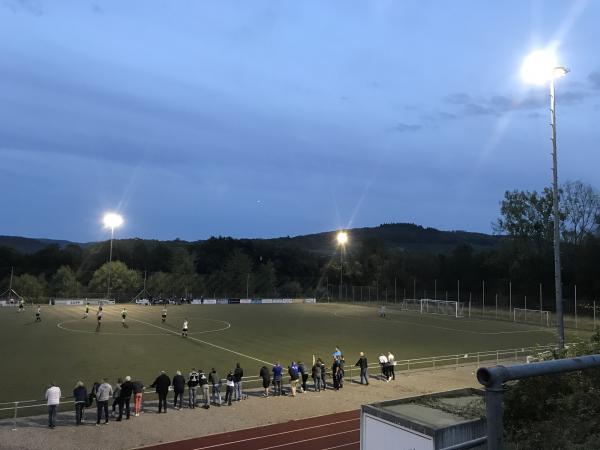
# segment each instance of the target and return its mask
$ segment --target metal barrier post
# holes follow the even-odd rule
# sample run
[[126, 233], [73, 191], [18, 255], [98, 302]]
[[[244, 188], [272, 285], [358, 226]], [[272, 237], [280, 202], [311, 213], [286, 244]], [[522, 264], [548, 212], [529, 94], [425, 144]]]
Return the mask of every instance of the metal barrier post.
[[13, 426], [12, 431], [16, 431], [17, 429], [17, 424], [18, 406], [19, 402], [17, 401], [15, 402], [14, 403], [14, 409]]
[[496, 354], [496, 363], [498, 366], [499, 362], [499, 352], [497, 349]]

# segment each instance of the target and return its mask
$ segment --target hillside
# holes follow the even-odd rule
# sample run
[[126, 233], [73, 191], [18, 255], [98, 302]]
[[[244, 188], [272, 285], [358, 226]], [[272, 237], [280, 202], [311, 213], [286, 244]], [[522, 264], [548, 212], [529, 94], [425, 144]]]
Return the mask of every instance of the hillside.
[[[427, 228], [413, 224], [400, 223], [396, 224], [383, 224], [376, 227], [355, 228], [348, 230], [350, 237], [348, 249], [352, 248], [355, 244], [367, 240], [379, 241], [385, 248], [410, 251], [421, 251], [435, 253], [447, 253], [460, 244], [468, 244], [477, 250], [488, 250], [497, 246], [501, 238], [497, 236], [463, 231], [443, 231], [432, 228]], [[248, 241], [259, 241], [285, 247], [299, 247], [312, 253], [324, 255], [330, 254], [336, 250], [336, 238], [337, 230], [314, 234], [268, 239], [244, 239]], [[61, 240], [30, 238], [11, 236], [0, 236], [0, 246], [12, 248], [21, 253], [28, 254], [34, 253], [52, 244], [64, 248], [71, 243], [84, 247], [95, 243], [77, 243]], [[186, 241], [163, 241], [167, 246], [176, 242], [180, 244]], [[149, 243], [156, 244], [161, 241], [151, 240], [143, 240]]]

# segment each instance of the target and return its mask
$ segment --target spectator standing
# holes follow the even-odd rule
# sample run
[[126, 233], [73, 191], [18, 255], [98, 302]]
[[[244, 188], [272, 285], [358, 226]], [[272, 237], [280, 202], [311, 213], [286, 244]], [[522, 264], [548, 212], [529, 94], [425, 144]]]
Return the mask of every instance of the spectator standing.
[[188, 401], [189, 408], [194, 409], [196, 405], [196, 397], [199, 380], [199, 375], [195, 368], [192, 368], [189, 374], [188, 379], [188, 397], [189, 403]]
[[395, 366], [396, 364], [394, 355], [390, 352], [389, 351], [387, 356], [388, 362], [388, 369], [389, 367], [388, 375], [388, 379], [396, 380], [395, 379]]
[[322, 383], [321, 366], [319, 361], [316, 361], [312, 368], [312, 376], [314, 383], [314, 387], [316, 392], [320, 392], [322, 388]]
[[303, 393], [307, 392], [307, 388], [306, 383], [308, 379], [309, 375], [308, 376], [307, 370], [303, 362], [299, 362], [298, 365], [298, 369], [300, 374], [301, 380], [300, 378], [301, 384], [301, 392]]
[[212, 387], [212, 402], [220, 407], [221, 405], [221, 395], [220, 391], [221, 387], [221, 381], [219, 376], [215, 368], [212, 368], [209, 374], [209, 382]]
[[133, 381], [134, 403], [134, 414], [137, 418], [140, 414], [142, 406], [142, 399], [144, 386], [141, 381]]
[[[185, 379], [182, 375], [180, 371], [176, 371], [176, 375], [174, 376], [172, 381], [174, 394], [174, 401], [173, 405], [174, 409], [180, 410], [182, 407], [182, 403], [185, 385]], [[179, 400], [179, 406], [177, 406], [178, 398]]]
[[332, 373], [333, 385], [335, 391], [339, 390], [340, 386], [340, 366], [339, 359], [335, 358], [333, 360], [332, 369]]
[[204, 408], [206, 409], [210, 408], [210, 403], [209, 390], [208, 379], [206, 375], [201, 368], [199, 371], [199, 384], [203, 392]]
[[114, 388], [113, 389], [113, 393], [112, 398], [113, 396], [112, 409], [112, 416], [115, 417], [116, 415], [116, 407], [118, 406], [119, 402], [120, 392], [123, 381], [121, 378], [118, 378], [117, 383], [116, 383]]
[[383, 352], [379, 357], [379, 362], [381, 367], [382, 377], [388, 382], [389, 382], [388, 373], [388, 361], [387, 357]]
[[281, 365], [277, 362], [276, 363], [272, 370], [273, 374], [274, 396], [278, 396], [282, 395], [282, 375], [283, 369]]
[[227, 406], [231, 406], [232, 402], [233, 392], [235, 383], [234, 380], [234, 376], [232, 371], [230, 371], [227, 376], [226, 379], [226, 391], [225, 402], [229, 405]]
[[326, 390], [327, 386], [326, 379], [327, 374], [326, 373], [326, 366], [324, 362], [319, 358], [318, 361], [319, 366], [320, 364], [321, 369], [322, 389], [325, 390]]
[[288, 368], [288, 372], [290, 377], [290, 380], [291, 396], [295, 397], [299, 378], [299, 375], [298, 366], [294, 360]]
[[113, 391], [111, 385], [107, 381], [105, 377], [101, 383], [98, 387], [96, 392], [97, 414], [97, 420], [96, 425], [100, 425], [100, 421], [102, 417], [102, 411], [104, 411], [105, 420], [104, 424], [108, 424], [108, 402], [112, 395], [113, 395]]
[[47, 399], [48, 413], [48, 428], [55, 428], [56, 424], [57, 409], [60, 402], [61, 392], [60, 388], [53, 382], [51, 382], [50, 385], [45, 394], [45, 398]]
[[130, 376], [125, 376], [125, 382], [121, 384], [120, 392], [119, 397], [119, 415], [116, 421], [121, 421], [123, 416], [123, 409], [125, 409], [126, 415], [126, 419], [129, 420], [130, 418], [130, 407], [131, 397], [133, 393], [134, 387]]
[[360, 356], [355, 366], [360, 368], [360, 383], [362, 384], [369, 385], [368, 376], [368, 363], [367, 359], [364, 354], [364, 352], [360, 352]]
[[333, 353], [333, 357], [336, 359], [340, 359], [342, 357], [342, 353], [339, 347], [337, 346], [336, 345], [335, 350]]
[[160, 375], [157, 377], [150, 387], [154, 387], [155, 388], [159, 398], [158, 413], [160, 413], [164, 408], [164, 413], [167, 413], [167, 398], [169, 386], [171, 386], [171, 382], [170, 378], [166, 375], [165, 371], [161, 371]]
[[236, 401], [240, 401], [242, 398], [242, 388], [243, 370], [241, 367], [239, 362], [238, 362], [235, 369], [233, 373], [234, 377], [235, 395], [235, 397]]
[[84, 421], [83, 417], [85, 408], [88, 401], [88, 394], [83, 382], [78, 380], [73, 392], [73, 396], [75, 404], [76, 420], [76, 425], [80, 425]]
[[263, 390], [264, 388], [263, 397], [268, 397], [269, 392], [270, 378], [270, 373], [267, 367], [266, 366], [262, 366], [260, 370], [260, 371], [259, 375], [262, 380]]

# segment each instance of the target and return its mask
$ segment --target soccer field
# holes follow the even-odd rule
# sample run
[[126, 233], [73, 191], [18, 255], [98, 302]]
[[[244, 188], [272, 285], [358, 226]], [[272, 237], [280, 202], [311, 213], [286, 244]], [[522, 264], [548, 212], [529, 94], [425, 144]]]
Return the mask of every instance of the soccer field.
[[[286, 367], [292, 360], [302, 360], [310, 366], [313, 354], [322, 358], [328, 364], [335, 345], [343, 350], [348, 366], [355, 364], [359, 351], [364, 351], [371, 363], [375, 363], [380, 352], [394, 352], [397, 361], [404, 359], [531, 346], [555, 342], [554, 329], [494, 320], [482, 320], [413, 313], [390, 308], [385, 319], [379, 318], [375, 307], [327, 303], [323, 304], [223, 305], [169, 305], [167, 323], [161, 323], [161, 306], [126, 305], [129, 312], [126, 328], [121, 325], [120, 305], [106, 306], [101, 330], [96, 331], [95, 306], [90, 311], [90, 318], [82, 319], [84, 308], [79, 306], [42, 306], [42, 323], [34, 323], [34, 310], [28, 306], [23, 314], [12, 308], [0, 308], [0, 355], [3, 371], [0, 386], [0, 402], [41, 399], [48, 383], [53, 380], [63, 389], [63, 395], [70, 395], [77, 380], [83, 380], [88, 386], [106, 376], [112, 384], [119, 377], [129, 375], [149, 385], [161, 369], [171, 376], [179, 369], [186, 375], [193, 366], [207, 371], [214, 366], [222, 377], [239, 362], [247, 376], [257, 376], [261, 366], [279, 362]], [[184, 317], [189, 319], [189, 336], [186, 340], [179, 335]], [[569, 340], [587, 336], [569, 333]]]

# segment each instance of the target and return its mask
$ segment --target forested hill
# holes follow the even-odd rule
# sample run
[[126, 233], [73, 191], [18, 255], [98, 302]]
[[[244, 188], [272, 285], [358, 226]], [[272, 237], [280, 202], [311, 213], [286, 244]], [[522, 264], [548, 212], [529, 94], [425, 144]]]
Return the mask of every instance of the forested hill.
[[[423, 251], [435, 253], [447, 253], [453, 250], [458, 244], [468, 244], [477, 250], [489, 250], [494, 248], [500, 243], [500, 238], [492, 235], [462, 231], [442, 231], [413, 224], [397, 223], [399, 224], [383, 224], [377, 227], [356, 228], [348, 230], [350, 238], [348, 246], [368, 240], [377, 241], [383, 246], [390, 249], [413, 251]], [[336, 242], [335, 238], [337, 231], [332, 231], [314, 234], [268, 239], [256, 239], [258, 241], [266, 242], [285, 247], [299, 247], [310, 252], [318, 254], [331, 254], [336, 249]], [[95, 243], [77, 243], [64, 240], [58, 240], [9, 236], [0, 236], [0, 247], [8, 247], [24, 254], [34, 253], [52, 244], [57, 245], [61, 249], [73, 244], [83, 247], [92, 245]], [[165, 244], [173, 243], [182, 241], [166, 241]], [[255, 239], [244, 239], [246, 241]]]

